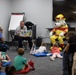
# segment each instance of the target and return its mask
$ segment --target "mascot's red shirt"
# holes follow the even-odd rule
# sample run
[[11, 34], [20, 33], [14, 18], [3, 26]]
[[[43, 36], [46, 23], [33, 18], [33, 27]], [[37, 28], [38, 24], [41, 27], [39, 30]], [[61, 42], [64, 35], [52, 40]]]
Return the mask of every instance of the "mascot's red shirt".
[[51, 31], [56, 33], [54, 34], [57, 35], [58, 35], [62, 32], [67, 33], [68, 31], [68, 26], [67, 25], [63, 25], [57, 28], [55, 28]]

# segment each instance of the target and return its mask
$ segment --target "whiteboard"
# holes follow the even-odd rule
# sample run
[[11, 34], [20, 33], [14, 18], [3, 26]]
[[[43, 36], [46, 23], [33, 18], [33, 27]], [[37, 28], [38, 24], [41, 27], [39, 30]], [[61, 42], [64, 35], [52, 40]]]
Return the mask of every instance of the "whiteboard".
[[21, 20], [22, 22], [24, 15], [25, 14], [11, 14], [11, 17], [9, 26], [8, 31], [13, 30], [15, 30], [19, 25]]

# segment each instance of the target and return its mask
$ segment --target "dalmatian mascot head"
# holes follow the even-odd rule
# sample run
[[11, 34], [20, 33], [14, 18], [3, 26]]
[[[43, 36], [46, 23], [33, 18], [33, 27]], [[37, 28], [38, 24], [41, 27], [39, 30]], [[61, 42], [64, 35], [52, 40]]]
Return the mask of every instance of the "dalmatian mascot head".
[[[54, 30], [56, 28], [63, 28], [61, 27], [65, 28], [66, 23], [65, 20], [66, 20], [63, 14], [58, 14], [55, 18], [56, 22], [54, 26]], [[53, 31], [51, 31], [50, 34], [51, 37], [53, 35]], [[63, 36], [64, 32], [60, 33], [59, 35]]]
[[65, 20], [67, 19], [65, 19], [63, 14], [58, 14], [55, 18], [56, 20], [55, 27], [59, 27], [63, 25], [67, 25], [66, 24]]

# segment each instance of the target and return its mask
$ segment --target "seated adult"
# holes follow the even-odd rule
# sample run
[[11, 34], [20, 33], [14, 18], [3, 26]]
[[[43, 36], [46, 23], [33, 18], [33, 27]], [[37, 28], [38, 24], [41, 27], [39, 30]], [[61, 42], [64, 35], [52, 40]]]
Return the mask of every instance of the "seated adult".
[[25, 36], [25, 35], [27, 32], [27, 28], [24, 23], [24, 21], [21, 21], [19, 26], [16, 28], [15, 33], [15, 40], [18, 40], [19, 44], [19, 48], [23, 47], [22, 41], [24, 40], [28, 40], [29, 46], [31, 50], [32, 44], [32, 38], [29, 36]]

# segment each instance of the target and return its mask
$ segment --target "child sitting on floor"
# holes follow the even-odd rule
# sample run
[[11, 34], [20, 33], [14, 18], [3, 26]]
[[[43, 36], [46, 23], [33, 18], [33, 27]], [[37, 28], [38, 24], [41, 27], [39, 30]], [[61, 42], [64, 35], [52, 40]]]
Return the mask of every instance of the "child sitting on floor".
[[[0, 69], [2, 69], [2, 64], [6, 62], [6, 63], [9, 62], [10, 62], [10, 57], [5, 53], [7, 52], [0, 52]], [[7, 63], [7, 65], [8, 65], [8, 64]]]
[[56, 57], [61, 58], [62, 58], [64, 57], [60, 55], [60, 48], [59, 48], [57, 43], [54, 43], [52, 49], [51, 47], [52, 55], [50, 58], [51, 60], [55, 60]]
[[4, 42], [3, 30], [0, 26], [0, 70], [2, 67], [2, 61], [4, 61], [4, 57], [3, 59], [4, 56], [7, 60], [11, 61], [10, 60], [9, 56], [5, 53], [9, 48]]
[[16, 75], [16, 70], [14, 66], [7, 66], [5, 69], [5, 71], [6, 75]]
[[[30, 52], [30, 54], [34, 54], [38, 53], [47, 52], [46, 48], [46, 44], [43, 42], [42, 42], [40, 47], [38, 49], [34, 48], [33, 46]], [[34, 46], [36, 44], [32, 45]]]
[[[3, 63], [7, 63], [11, 62], [10, 57], [9, 58], [8, 53], [7, 55], [5, 51], [0, 51], [0, 68], [2, 68]], [[6, 66], [9, 65], [11, 64], [6, 64]]]
[[5, 53], [7, 52], [0, 52], [0, 60], [3, 62], [10, 62], [10, 57]]
[[35, 70], [34, 66], [34, 62], [33, 61], [29, 61], [28, 64], [26, 58], [23, 57], [24, 53], [24, 49], [23, 48], [19, 48], [18, 51], [18, 55], [15, 57], [14, 62], [14, 66], [18, 72], [19, 71], [24, 70], [24, 72], [27, 67], [28, 67], [33, 70]]

